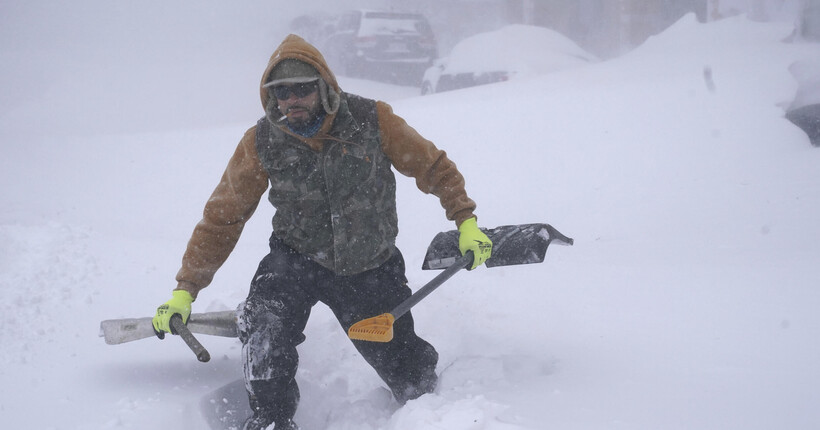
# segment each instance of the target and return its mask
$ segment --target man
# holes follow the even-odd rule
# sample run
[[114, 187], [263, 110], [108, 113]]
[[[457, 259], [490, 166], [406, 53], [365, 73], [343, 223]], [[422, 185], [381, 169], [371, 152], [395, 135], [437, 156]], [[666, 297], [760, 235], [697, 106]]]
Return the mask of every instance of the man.
[[[448, 218], [459, 227], [461, 252], [473, 251], [473, 269], [490, 257], [492, 243], [476, 226], [475, 203], [466, 195], [463, 177], [445, 154], [395, 115], [389, 105], [342, 92], [320, 52], [296, 35], [289, 35], [274, 52], [262, 77], [261, 98], [266, 115], [243, 136], [189, 241], [172, 299], [159, 307], [152, 323], [159, 336], [170, 332], [169, 317], [179, 313], [186, 322], [198, 292], [206, 287], [232, 250], [261, 197], [270, 184], [269, 199], [275, 208], [269, 254], [260, 262], [245, 302], [239, 306], [239, 328], [246, 386], [253, 415], [245, 424], [245, 429], [262, 429], [274, 424], [276, 430], [297, 428], [293, 420], [300, 394], [294, 378], [298, 362], [296, 346], [305, 340], [303, 332], [312, 306], [320, 301], [328, 305], [346, 331], [356, 321], [386, 312], [411, 295], [406, 279], [403, 257], [395, 245], [397, 230], [395, 180], [391, 167], [415, 179], [420, 190], [438, 196]], [[394, 339], [388, 343], [354, 341], [355, 346], [387, 384], [400, 404], [435, 390], [437, 351], [414, 333], [412, 315], [406, 314], [394, 324]]]

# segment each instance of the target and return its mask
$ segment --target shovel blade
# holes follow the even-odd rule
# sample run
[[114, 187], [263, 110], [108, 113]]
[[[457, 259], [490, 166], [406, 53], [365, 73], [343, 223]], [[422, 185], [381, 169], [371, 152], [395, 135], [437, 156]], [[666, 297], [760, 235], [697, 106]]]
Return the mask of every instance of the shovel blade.
[[[152, 317], [118, 319], [102, 321], [100, 325], [100, 337], [104, 337], [106, 344], [114, 345], [156, 336], [152, 324]], [[217, 312], [195, 313], [190, 316], [187, 325], [188, 329], [193, 333], [229, 337], [238, 337], [236, 311], [219, 311]]]
[[385, 313], [380, 315], [362, 320], [354, 324], [349, 328], [348, 333], [349, 338], [355, 340], [359, 340], [375, 342], [390, 342], [393, 337], [393, 324], [395, 320], [394, 316], [390, 313]]
[[[491, 267], [539, 263], [543, 262], [548, 246], [552, 243], [569, 246], [575, 242], [548, 224], [522, 224], [502, 226], [491, 229], [481, 229], [493, 243], [492, 256], [485, 263], [486, 267]], [[422, 268], [424, 270], [434, 270], [448, 268], [461, 254], [458, 245], [459, 233], [457, 229], [436, 234], [428, 249]]]

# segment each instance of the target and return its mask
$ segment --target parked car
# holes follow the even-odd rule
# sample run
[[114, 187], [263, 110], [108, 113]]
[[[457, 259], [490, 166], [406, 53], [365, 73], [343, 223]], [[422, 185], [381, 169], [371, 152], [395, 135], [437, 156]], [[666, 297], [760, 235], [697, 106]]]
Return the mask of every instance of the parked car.
[[[798, 61], [790, 66], [790, 71], [798, 83], [798, 86], [795, 97], [787, 111], [786, 118], [799, 127], [807, 134], [812, 145], [820, 148], [820, 54], [811, 58]], [[820, 3], [806, 1], [803, 5], [798, 23], [796, 43], [813, 43], [820, 42]]]
[[786, 118], [804, 131], [808, 137], [811, 144], [816, 147], [820, 147], [820, 103], [807, 105], [787, 111]]
[[802, 129], [808, 136], [812, 145], [820, 147], [820, 54], [812, 58], [800, 60], [791, 65], [789, 69], [798, 84], [794, 99], [786, 112], [786, 118]]
[[507, 26], [495, 31], [477, 34], [463, 40], [455, 45], [448, 57], [437, 60], [424, 74], [421, 90], [422, 94], [435, 93], [532, 76], [585, 65], [598, 60], [595, 56], [585, 51], [572, 41], [559, 33], [547, 28], [517, 24]]
[[386, 75], [402, 77], [410, 83], [418, 84], [425, 69], [429, 67], [437, 56], [437, 48], [434, 35], [427, 19], [421, 14], [371, 10], [353, 10], [340, 15], [335, 18], [330, 30], [325, 36], [320, 48], [333, 68], [339, 68], [342, 75], [360, 77], [378, 77], [376, 75]]

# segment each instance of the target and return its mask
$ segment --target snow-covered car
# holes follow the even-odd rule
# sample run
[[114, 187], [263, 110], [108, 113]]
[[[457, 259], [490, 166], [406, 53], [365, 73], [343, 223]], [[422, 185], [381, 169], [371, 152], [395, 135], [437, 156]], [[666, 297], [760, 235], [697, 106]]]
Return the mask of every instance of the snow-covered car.
[[596, 57], [582, 49], [570, 39], [557, 32], [543, 27], [515, 24], [494, 31], [477, 34], [463, 40], [455, 45], [449, 56], [436, 60], [433, 65], [425, 71], [421, 90], [422, 94], [429, 94], [532, 76], [584, 65], [597, 61]]
[[384, 71], [404, 74], [417, 85], [425, 69], [429, 67], [438, 54], [434, 35], [427, 19], [422, 14], [372, 10], [353, 10], [337, 16], [331, 29], [324, 38], [321, 47], [332, 66], [341, 67], [340, 72], [348, 76], [362, 76]]
[[793, 63], [790, 67], [791, 74], [799, 84], [793, 100], [786, 113], [786, 118], [802, 129], [807, 135], [814, 146], [820, 147], [820, 54], [810, 59], [804, 59]]

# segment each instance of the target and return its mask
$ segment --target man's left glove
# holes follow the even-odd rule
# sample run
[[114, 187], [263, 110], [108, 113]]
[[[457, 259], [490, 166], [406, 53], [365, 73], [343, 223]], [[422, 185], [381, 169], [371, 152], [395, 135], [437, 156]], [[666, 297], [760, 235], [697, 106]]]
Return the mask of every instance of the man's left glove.
[[182, 322], [186, 324], [191, 313], [191, 304], [194, 300], [190, 293], [184, 290], [174, 290], [172, 293], [172, 299], [158, 307], [156, 314], [151, 321], [155, 332], [160, 339], [164, 339], [165, 332], [175, 334], [170, 326], [170, 320], [173, 315], [178, 314], [182, 317]]
[[473, 263], [469, 270], [474, 269], [485, 262], [491, 256], [493, 243], [477, 226], [477, 219], [473, 217], [462, 222], [458, 229], [460, 233], [459, 238], [459, 248], [463, 256], [468, 251], [472, 251], [474, 256]]

